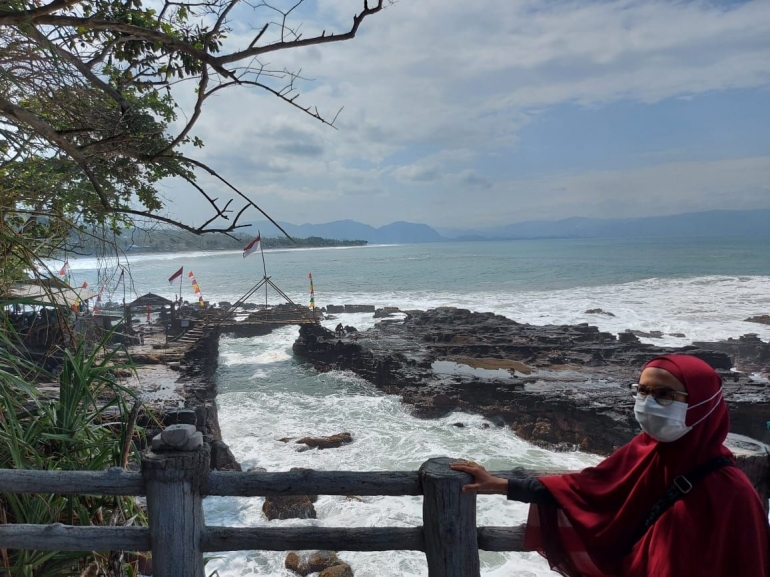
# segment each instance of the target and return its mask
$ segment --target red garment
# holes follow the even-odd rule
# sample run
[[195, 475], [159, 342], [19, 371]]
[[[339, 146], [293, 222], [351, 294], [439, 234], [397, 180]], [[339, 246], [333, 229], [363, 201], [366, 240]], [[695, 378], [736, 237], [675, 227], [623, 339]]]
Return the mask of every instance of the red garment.
[[707, 363], [688, 355], [671, 355], [653, 360], [645, 366], [663, 368], [676, 376], [687, 388], [689, 405], [694, 407], [687, 412], [686, 425], [691, 426], [714, 409], [706, 418], [677, 441], [666, 443], [657, 441], [645, 433], [640, 434], [597, 466], [578, 473], [540, 479], [554, 496], [561, 508], [532, 504], [526, 532], [525, 547], [545, 554], [553, 569], [569, 577], [770, 577], [770, 527], [761, 500], [744, 473], [735, 467], [724, 467], [706, 476], [686, 495], [665, 512], [637, 543], [632, 546], [633, 536], [653, 507], [676, 477], [717, 456], [733, 456], [723, 445], [729, 429], [728, 409], [721, 394], [701, 406], [693, 406], [717, 394], [722, 380]]

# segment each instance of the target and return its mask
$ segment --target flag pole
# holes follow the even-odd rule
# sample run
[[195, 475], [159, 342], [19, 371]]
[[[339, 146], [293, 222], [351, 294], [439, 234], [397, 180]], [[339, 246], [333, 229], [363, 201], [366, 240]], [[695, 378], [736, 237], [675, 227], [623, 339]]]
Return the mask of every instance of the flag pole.
[[[264, 275], [263, 278], [267, 279], [265, 259], [264, 256], [263, 245], [260, 239], [260, 250], [263, 262], [263, 271]], [[268, 286], [265, 282], [265, 306], [267, 310], [268, 304]], [[261, 240], [261, 231], [258, 230], [258, 236]]]

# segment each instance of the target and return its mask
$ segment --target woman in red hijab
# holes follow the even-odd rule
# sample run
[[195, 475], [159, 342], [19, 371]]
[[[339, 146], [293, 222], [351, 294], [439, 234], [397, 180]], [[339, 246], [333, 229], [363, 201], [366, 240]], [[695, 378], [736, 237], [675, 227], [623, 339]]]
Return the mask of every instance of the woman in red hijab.
[[[643, 369], [636, 390], [635, 415], [644, 431], [601, 463], [576, 474], [511, 481], [492, 476], [476, 463], [456, 463], [451, 467], [475, 476], [475, 482], [462, 490], [486, 493], [507, 493], [509, 498], [531, 503], [524, 547], [543, 553], [554, 570], [568, 577], [770, 577], [770, 526], [760, 498], [744, 473], [734, 466], [731, 452], [723, 446], [729, 429], [728, 409], [722, 395], [721, 379], [707, 363], [689, 355], [669, 355], [651, 360]], [[668, 493], [669, 501], [660, 501]]]

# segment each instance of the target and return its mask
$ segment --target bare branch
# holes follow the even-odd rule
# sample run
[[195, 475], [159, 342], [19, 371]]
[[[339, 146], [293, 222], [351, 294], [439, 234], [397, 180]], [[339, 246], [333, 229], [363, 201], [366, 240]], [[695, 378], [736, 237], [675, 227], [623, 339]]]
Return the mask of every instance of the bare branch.
[[270, 216], [243, 193], [214, 170], [205, 164], [192, 158], [184, 157], [180, 157], [181, 159], [202, 169], [212, 176], [219, 180], [238, 195], [240, 197], [247, 202], [248, 206], [252, 206], [264, 216], [284, 234], [288, 238], [293, 240], [291, 236]]
[[253, 47], [216, 58], [217, 62], [222, 65], [238, 61], [251, 56], [255, 56], [285, 49], [315, 45], [325, 44], [353, 39], [365, 18], [380, 12], [383, 8], [384, 0], [378, 0], [377, 6], [370, 8], [365, 0], [364, 10], [358, 15], [354, 16], [352, 28], [347, 32], [341, 34], [325, 36], [325, 31], [320, 36], [316, 36], [302, 40], [288, 41], [282, 41], [260, 47]]

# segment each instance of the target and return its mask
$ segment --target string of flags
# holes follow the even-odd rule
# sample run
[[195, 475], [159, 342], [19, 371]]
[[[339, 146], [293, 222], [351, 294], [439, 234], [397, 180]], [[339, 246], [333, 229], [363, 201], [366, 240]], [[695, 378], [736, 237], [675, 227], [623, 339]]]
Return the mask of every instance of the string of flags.
[[202, 293], [193, 272], [191, 270], [188, 274], [188, 276], [191, 280], [193, 289], [194, 290], [194, 294], [198, 296], [199, 304], [201, 307], [205, 306], [204, 300], [202, 296]]
[[59, 271], [60, 276], [65, 277], [62, 279], [66, 285], [70, 286], [70, 268], [68, 258], [66, 258], [62, 267]]
[[314, 288], [313, 284], [312, 273], [309, 273], [310, 289], [310, 307], [313, 311], [315, 307], [314, 292]]

